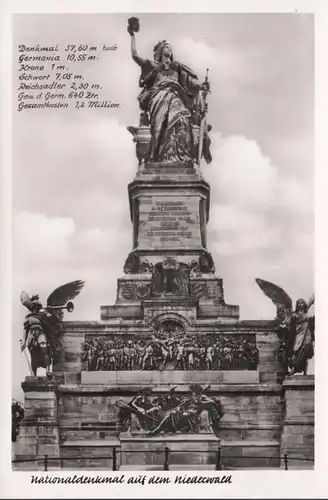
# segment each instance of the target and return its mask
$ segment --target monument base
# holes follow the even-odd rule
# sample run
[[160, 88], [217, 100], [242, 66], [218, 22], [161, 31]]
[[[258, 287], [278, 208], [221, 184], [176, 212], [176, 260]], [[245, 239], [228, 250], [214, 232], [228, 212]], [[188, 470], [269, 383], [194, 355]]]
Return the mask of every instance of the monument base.
[[[280, 465], [279, 441], [250, 441], [246, 440], [238, 441], [222, 441], [213, 434], [185, 434], [163, 435], [148, 437], [144, 434], [136, 435], [120, 434], [120, 453], [121, 457], [119, 470], [164, 470], [165, 462], [169, 470], [207, 470], [278, 469]], [[169, 449], [165, 454], [165, 448]]]
[[[46, 456], [48, 459], [48, 465], [51, 470], [60, 469], [60, 464], [57, 459], [60, 457], [59, 430], [57, 415], [57, 384], [56, 379], [50, 380], [45, 377], [32, 377], [28, 376], [22, 384], [22, 387], [25, 393], [25, 409], [24, 418], [20, 426], [15, 455], [15, 460], [22, 460], [14, 465], [14, 470], [44, 470], [44, 462]], [[28, 460], [36, 460], [31, 462]]]
[[314, 469], [314, 376], [295, 375], [287, 378], [282, 385], [285, 393], [285, 417], [282, 430], [281, 441], [281, 455], [288, 454], [288, 468], [297, 469]]
[[[120, 437], [121, 449], [121, 461], [120, 470], [164, 470], [164, 465], [166, 460], [169, 470], [188, 470], [197, 469], [214, 470], [220, 445], [220, 439], [213, 434], [183, 434], [161, 435], [149, 437], [145, 434], [133, 435], [121, 433]], [[165, 454], [166, 447], [168, 449]]]

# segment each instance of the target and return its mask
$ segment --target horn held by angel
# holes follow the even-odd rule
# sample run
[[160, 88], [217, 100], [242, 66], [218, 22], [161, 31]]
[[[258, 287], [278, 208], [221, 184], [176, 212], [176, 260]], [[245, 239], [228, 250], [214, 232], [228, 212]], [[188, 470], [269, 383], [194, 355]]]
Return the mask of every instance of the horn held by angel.
[[38, 368], [45, 368], [48, 377], [51, 377], [51, 366], [57, 351], [60, 347], [59, 337], [62, 331], [62, 324], [64, 313], [64, 309], [71, 313], [74, 309], [74, 305], [72, 301], [80, 292], [84, 285], [84, 281], [79, 280], [68, 283], [57, 288], [48, 296], [45, 308], [40, 301], [38, 295], [29, 296], [24, 290], [21, 294], [21, 302], [29, 311], [25, 319], [24, 326], [24, 336], [21, 342], [21, 351], [26, 353], [26, 346], [30, 354], [30, 362], [27, 357], [31, 375], [36, 376]]

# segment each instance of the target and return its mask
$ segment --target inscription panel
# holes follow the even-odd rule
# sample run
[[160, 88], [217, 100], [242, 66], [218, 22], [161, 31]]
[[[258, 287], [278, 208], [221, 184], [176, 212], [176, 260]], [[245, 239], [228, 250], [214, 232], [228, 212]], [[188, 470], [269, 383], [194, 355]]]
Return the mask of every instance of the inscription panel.
[[194, 246], [201, 247], [201, 240], [199, 214], [199, 197], [195, 196], [157, 196], [144, 196], [140, 197], [139, 213], [139, 246], [156, 247], [164, 248], [169, 247]]

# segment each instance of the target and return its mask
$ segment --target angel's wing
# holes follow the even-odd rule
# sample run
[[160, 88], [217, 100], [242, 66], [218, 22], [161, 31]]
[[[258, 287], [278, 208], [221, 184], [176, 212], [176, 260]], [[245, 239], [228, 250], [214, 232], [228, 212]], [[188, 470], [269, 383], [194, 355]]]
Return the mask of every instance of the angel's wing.
[[309, 310], [311, 306], [315, 303], [315, 295], [314, 292], [308, 302], [308, 310]]
[[178, 267], [179, 273], [180, 271], [183, 275], [187, 275], [187, 277], [190, 273], [191, 269], [189, 265], [184, 263], [179, 263], [179, 269]]
[[276, 318], [281, 322], [285, 321], [292, 313], [292, 300], [288, 294], [284, 290], [278, 286], [270, 282], [257, 278], [256, 282], [259, 286], [265, 295], [272, 300], [277, 309], [277, 314]]
[[154, 267], [152, 263], [146, 259], [145, 259], [141, 262], [140, 267], [140, 272], [152, 272]]
[[22, 291], [20, 297], [21, 302], [27, 309], [31, 310], [31, 306], [32, 304], [30, 296], [24, 291]]
[[66, 304], [70, 300], [74, 299], [80, 292], [83, 287], [85, 282], [80, 280], [76, 280], [78, 281], [73, 281], [59, 287], [54, 290], [49, 296], [47, 300], [47, 306], [62, 306]]
[[[59, 287], [54, 290], [49, 296], [47, 300], [47, 306], [64, 306], [70, 300], [74, 299], [80, 292], [83, 287], [85, 282], [80, 280], [76, 280], [78, 281], [73, 281]], [[63, 315], [63, 311], [59, 309], [56, 310], [56, 315], [62, 319]], [[51, 311], [54, 312], [54, 310]]]
[[189, 267], [190, 267], [190, 272], [197, 272], [197, 271], [199, 267], [199, 262], [196, 260], [192, 260]]
[[20, 297], [21, 303], [24, 305], [31, 300], [29, 295], [26, 293], [28, 292], [22, 291]]

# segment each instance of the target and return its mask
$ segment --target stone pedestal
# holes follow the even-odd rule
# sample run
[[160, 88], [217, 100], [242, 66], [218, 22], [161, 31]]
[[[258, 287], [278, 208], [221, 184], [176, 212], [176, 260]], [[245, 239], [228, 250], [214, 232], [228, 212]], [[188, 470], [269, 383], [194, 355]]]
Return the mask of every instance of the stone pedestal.
[[134, 247], [139, 249], [141, 253], [156, 258], [157, 253], [161, 254], [166, 251], [183, 254], [193, 253], [197, 255], [206, 245], [206, 225], [209, 214], [209, 186], [204, 180], [201, 172], [191, 163], [165, 163], [145, 164], [129, 187], [129, 193], [131, 214], [134, 230]]
[[295, 469], [314, 469], [314, 461], [310, 460], [314, 458], [314, 375], [309, 376], [295, 375], [286, 379], [283, 384], [284, 396], [285, 412], [281, 440], [281, 455], [288, 453], [288, 467]]
[[167, 458], [169, 470], [213, 470], [215, 467], [220, 440], [213, 434], [198, 434], [194, 435], [186, 434], [162, 435], [150, 437], [146, 435], [128, 435], [120, 434], [121, 452], [121, 461], [120, 470], [163, 470], [165, 459], [165, 448], [168, 448]]
[[49, 380], [45, 377], [26, 377], [25, 381], [21, 384], [25, 394], [24, 409], [24, 418], [20, 426], [17, 444], [16, 460], [41, 459], [36, 462], [28, 462], [16, 464], [15, 468], [18, 469], [44, 470], [44, 460], [46, 454], [49, 458], [48, 466], [52, 469], [60, 468], [60, 461], [51, 461], [51, 458], [60, 457], [59, 434], [57, 415], [57, 382]]
[[[113, 448], [119, 450], [120, 443], [115, 437], [99, 438], [99, 434], [96, 439], [90, 439], [90, 435], [95, 434], [93, 430], [84, 433], [88, 436], [78, 436], [78, 438], [63, 441], [61, 445], [61, 468], [65, 470], [105, 470], [109, 471], [113, 469]], [[120, 452], [117, 452], [117, 464], [119, 465]]]

